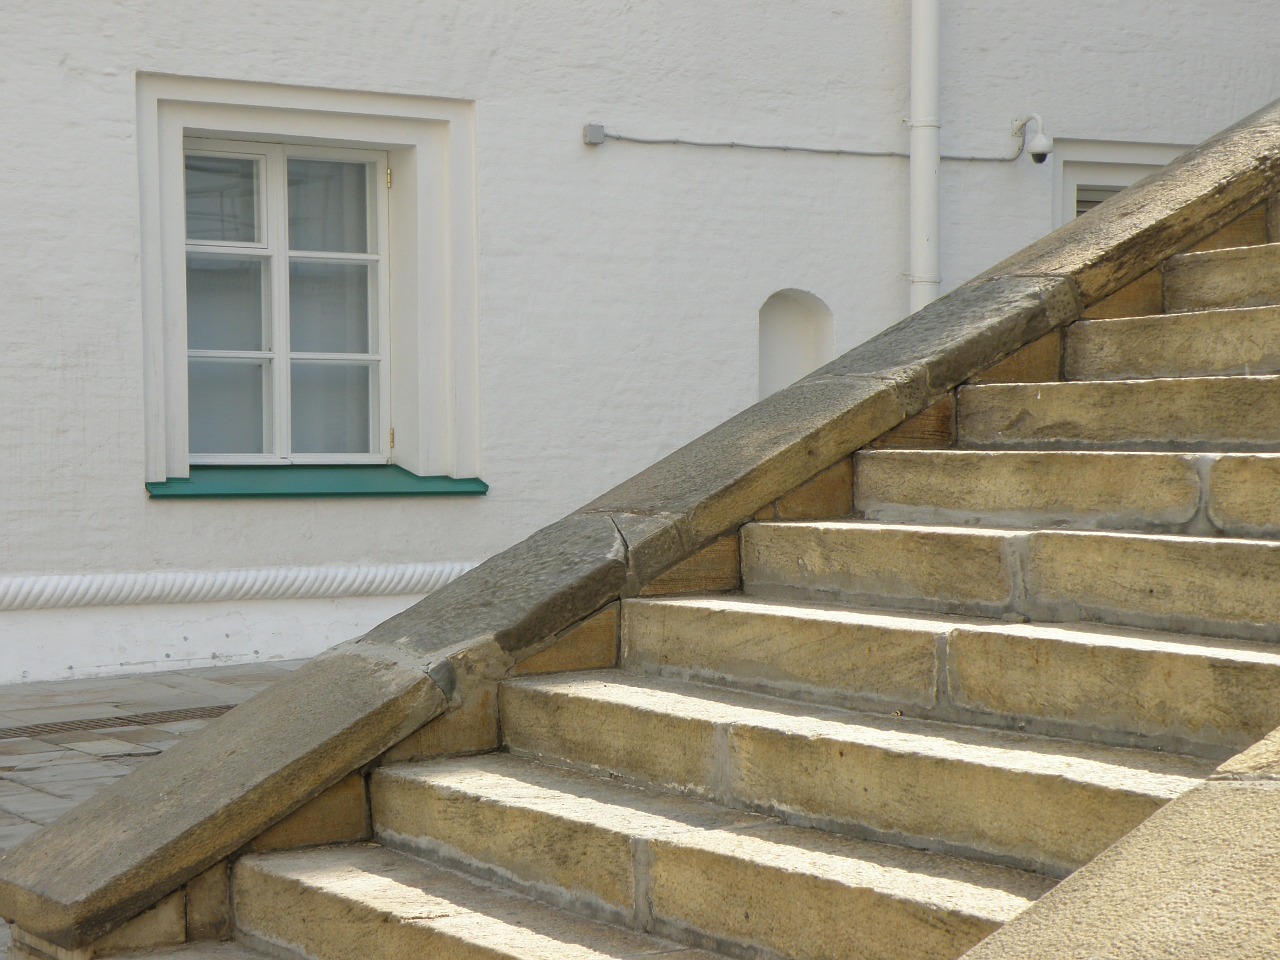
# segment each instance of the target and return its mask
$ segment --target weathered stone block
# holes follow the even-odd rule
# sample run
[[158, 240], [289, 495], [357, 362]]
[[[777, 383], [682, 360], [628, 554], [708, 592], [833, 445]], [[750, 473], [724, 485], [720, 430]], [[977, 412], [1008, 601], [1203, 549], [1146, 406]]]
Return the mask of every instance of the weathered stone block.
[[652, 842], [652, 906], [656, 918], [679, 929], [690, 929], [751, 947], [763, 947], [782, 956], [840, 960], [892, 960], [908, 949], [912, 957], [939, 960], [956, 957], [1018, 912], [1051, 885], [1046, 879], [875, 844], [863, 844], [832, 835], [776, 825], [739, 832], [701, 832]]
[[949, 392], [923, 411], [894, 428], [867, 445], [867, 449], [938, 449], [953, 446], [955, 438], [955, 392]]
[[1280, 579], [1280, 542], [1048, 531], [1032, 533], [1027, 565], [1028, 593], [1040, 607], [1036, 615], [1051, 615], [1054, 609], [1105, 622], [1200, 632], [1218, 636], [1275, 640], [1275, 623], [1280, 620], [1280, 594], [1273, 588]]
[[1064, 722], [1083, 729], [1132, 733], [1181, 748], [1188, 743], [1199, 744], [1209, 756], [1243, 748], [1280, 724], [1280, 652], [1268, 647], [1171, 636], [1115, 633], [1098, 628], [1072, 628], [1047, 625], [1011, 625], [954, 629], [948, 641], [948, 688], [953, 702], [960, 706], [1009, 717]]
[[741, 584], [739, 544], [736, 532], [719, 538], [676, 565], [641, 589], [640, 596], [727, 591], [739, 589]]
[[624, 608], [623, 627], [624, 663], [629, 669], [697, 679], [731, 681], [736, 685], [843, 702], [909, 704], [926, 709], [934, 704], [937, 675], [935, 645], [940, 634], [938, 625], [853, 612], [764, 604], [735, 597], [660, 601], [628, 601]]
[[1067, 329], [1066, 371], [1068, 379], [1081, 380], [1274, 374], [1280, 372], [1280, 307], [1251, 308], [1140, 317], [1118, 320], [1076, 323]]
[[1054, 381], [1061, 379], [1062, 356], [1062, 334], [1059, 329], [1043, 336], [970, 378], [968, 383], [1022, 383]]
[[362, 774], [357, 770], [261, 834], [248, 845], [247, 850], [257, 852], [364, 840], [370, 837], [369, 811], [365, 780]]
[[517, 663], [512, 675], [529, 675], [577, 670], [593, 670], [616, 666], [618, 660], [619, 638], [619, 603], [613, 603], [557, 636], [546, 648]]
[[1166, 262], [1164, 284], [1165, 310], [1171, 312], [1280, 304], [1280, 246], [1268, 244], [1178, 255]]
[[186, 888], [187, 898], [187, 941], [230, 939], [234, 933], [234, 922], [231, 898], [229, 863], [223, 861], [189, 881]]
[[1228, 534], [1244, 536], [1273, 534], [1280, 530], [1280, 455], [1225, 455], [1214, 460], [1210, 476], [1208, 513], [1213, 523]]
[[1099, 319], [1144, 316], [1160, 313], [1164, 309], [1163, 276], [1163, 267], [1156, 267], [1107, 296], [1089, 306], [1082, 311], [1082, 319]]
[[878, 832], [1002, 856], [1060, 875], [1086, 862], [1207, 772], [1208, 766], [1170, 757], [1159, 770], [1129, 768], [1128, 775], [1117, 778], [1115, 765], [1125, 753], [1059, 741], [1060, 755], [1039, 753], [1015, 734], [969, 728], [945, 728], [919, 721], [871, 721], [855, 726], [813, 712], [809, 715], [781, 716], [764, 721], [735, 723], [729, 731], [734, 796], [751, 807], [768, 811], [790, 811], [819, 819], [855, 823]]
[[1200, 500], [1200, 478], [1193, 458], [1186, 455], [1063, 451], [866, 451], [855, 456], [857, 507], [866, 520], [971, 524], [977, 518], [1010, 527], [1069, 526], [1136, 529], [1185, 525], [1196, 515]]
[[588, 766], [622, 773], [660, 785], [695, 788], [712, 782], [716, 757], [716, 732], [713, 723], [692, 721], [681, 709], [695, 706], [643, 684], [620, 682], [617, 673], [596, 673], [524, 678], [502, 684], [500, 695], [505, 743], [512, 752], [537, 758], [566, 759]]
[[1191, 247], [1189, 252], [1196, 252], [1244, 246], [1264, 244], [1268, 242], [1267, 215], [1268, 203], [1264, 201], [1256, 205], [1208, 237]]
[[946, 609], [960, 603], [975, 609], [1003, 610], [1014, 596], [1014, 573], [1004, 546], [1012, 534], [1001, 532], [816, 521], [790, 524], [752, 524], [743, 528], [744, 589], [751, 595], [785, 598], [838, 596], [850, 604], [865, 603], [874, 606], [910, 603], [918, 609]]
[[825, 519], [846, 516], [852, 511], [852, 462], [848, 459], [843, 459], [757, 513], [756, 520], [773, 520]]
[[1280, 447], [1280, 377], [1216, 378], [1038, 384], [997, 384], [962, 387], [958, 393], [958, 432], [962, 444], [1004, 448], [1209, 449], [1235, 448], [1272, 449]]
[[180, 890], [166, 897], [146, 911], [120, 926], [93, 944], [93, 956], [107, 956], [180, 944], [186, 942], [186, 906], [185, 891]]
[[1085, 960], [1096, 957], [1119, 960], [1262, 960], [1276, 954], [1276, 916], [1280, 908], [1280, 881], [1274, 839], [1280, 832], [1280, 785], [1215, 783], [1203, 786], [1175, 800], [965, 956], [967, 960]]

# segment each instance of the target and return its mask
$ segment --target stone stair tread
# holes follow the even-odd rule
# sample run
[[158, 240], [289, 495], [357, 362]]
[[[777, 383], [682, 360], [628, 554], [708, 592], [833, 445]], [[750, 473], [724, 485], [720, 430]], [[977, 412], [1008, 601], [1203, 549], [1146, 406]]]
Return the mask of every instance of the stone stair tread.
[[1226, 307], [1242, 307], [1280, 303], [1280, 242], [1254, 245], [1188, 252], [1171, 256], [1163, 266], [1165, 308], [1170, 312]]
[[778, 598], [838, 598], [837, 603], [998, 617], [1016, 613], [1043, 621], [1086, 620], [1241, 639], [1274, 641], [1280, 598], [1271, 587], [1280, 577], [1280, 540], [1101, 530], [1023, 529], [841, 520], [752, 523], [742, 529], [743, 588], [748, 594]]
[[959, 630], [1038, 638], [1093, 647], [1106, 647], [1145, 652], [1198, 656], [1280, 668], [1280, 648], [1273, 644], [1246, 640], [1235, 640], [1169, 631], [1150, 630], [1088, 622], [1063, 623], [1011, 622], [991, 618], [906, 612], [838, 606], [818, 601], [791, 600], [781, 601], [738, 594], [714, 593], [626, 600], [626, 605], [642, 607], [693, 607], [708, 610], [732, 610], [764, 616], [796, 616], [837, 623], [866, 624], [889, 629], [898, 628], [927, 631], [938, 634]]
[[[242, 941], [200, 940], [173, 947], [157, 948], [112, 954], [113, 957], [141, 960], [268, 960], [273, 954], [256, 948]], [[0, 958], [5, 954], [0, 951]]]
[[591, 699], [636, 710], [702, 721], [724, 727], [754, 727], [806, 739], [824, 739], [868, 746], [890, 753], [916, 754], [934, 758], [1093, 784], [1115, 790], [1170, 799], [1211, 774], [1215, 763], [1180, 755], [1114, 747], [990, 728], [861, 712], [797, 702], [771, 696], [661, 677], [641, 676], [606, 670], [507, 681], [506, 686], [562, 697]]
[[1079, 321], [1066, 329], [1063, 358], [1066, 380], [1134, 379], [1179, 376], [1220, 376], [1280, 373], [1280, 306], [1260, 306], [1189, 311], [1180, 313]]
[[520, 958], [524, 960], [590, 960], [667, 954], [675, 960], [711, 960], [714, 956], [657, 938], [578, 916], [371, 843], [246, 856], [236, 864], [237, 920], [241, 933], [319, 960], [357, 956], [395, 956], [430, 955], [436, 958]]
[[990, 520], [1020, 527], [1058, 525], [1120, 529], [1185, 525], [1195, 518], [1201, 502], [1201, 479], [1194, 454], [1145, 451], [1131, 452], [1080, 450], [948, 450], [872, 450], [855, 454], [855, 507], [865, 519], [893, 522], [934, 522], [970, 525]]
[[1066, 381], [1026, 384], [1015, 383], [964, 385], [957, 390], [956, 426], [959, 446], [972, 449], [1035, 448], [1119, 450], [1154, 449], [1158, 450], [1259, 451], [1280, 449], [1280, 376], [1262, 375]]
[[1083, 622], [1019, 622], [966, 616], [899, 612], [816, 602], [770, 600], [751, 595], [715, 595], [625, 600], [623, 605], [623, 667], [628, 671], [710, 683], [874, 713], [898, 710], [915, 716], [1018, 729], [1061, 737], [1167, 750], [1221, 760], [1246, 747], [1280, 723], [1280, 648], [1265, 642], [1233, 640]]
[[[384, 767], [375, 776], [375, 790], [389, 780], [467, 800], [468, 806], [458, 808], [457, 817], [476, 816], [473, 805], [495, 805], [570, 822], [627, 839], [637, 838], [726, 857], [785, 874], [802, 874], [953, 912], [1003, 922], [1055, 885], [1053, 880], [1023, 871], [782, 824], [771, 818], [727, 809], [689, 798], [665, 794], [504, 754]], [[586, 854], [585, 850], [560, 853], [569, 858]]]

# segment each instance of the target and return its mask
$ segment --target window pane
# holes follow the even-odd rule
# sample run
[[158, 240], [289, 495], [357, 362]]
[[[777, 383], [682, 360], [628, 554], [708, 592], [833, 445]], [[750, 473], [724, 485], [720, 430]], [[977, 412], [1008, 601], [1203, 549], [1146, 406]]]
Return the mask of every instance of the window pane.
[[289, 247], [294, 250], [337, 252], [368, 252], [367, 187], [368, 165], [363, 163], [288, 159]]
[[295, 361], [291, 364], [292, 392], [291, 400], [292, 448], [296, 453], [369, 453], [372, 374], [368, 364]]
[[187, 254], [187, 317], [189, 349], [232, 350], [264, 350], [264, 281], [265, 263], [260, 259], [223, 257]]
[[295, 352], [368, 353], [370, 344], [369, 265], [362, 264], [291, 261], [290, 266], [290, 349]]
[[251, 159], [186, 155], [185, 162], [186, 217], [188, 239], [202, 241], [256, 242], [257, 238], [256, 160]]
[[264, 452], [265, 386], [267, 364], [263, 361], [191, 359], [189, 363], [189, 446], [192, 454], [240, 454]]

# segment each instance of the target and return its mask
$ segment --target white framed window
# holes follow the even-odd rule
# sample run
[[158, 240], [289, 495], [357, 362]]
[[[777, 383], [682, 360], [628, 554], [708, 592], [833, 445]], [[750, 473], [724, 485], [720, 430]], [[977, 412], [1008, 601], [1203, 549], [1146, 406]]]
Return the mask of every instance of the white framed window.
[[146, 481], [186, 479], [195, 465], [395, 464], [419, 476], [474, 477], [479, 474], [473, 104], [463, 101], [140, 74], [138, 82], [146, 416]]
[[220, 140], [186, 137], [184, 144], [188, 435], [189, 463], [388, 463], [391, 451], [389, 385], [384, 359], [393, 346], [389, 328], [385, 181], [389, 168], [386, 152]]

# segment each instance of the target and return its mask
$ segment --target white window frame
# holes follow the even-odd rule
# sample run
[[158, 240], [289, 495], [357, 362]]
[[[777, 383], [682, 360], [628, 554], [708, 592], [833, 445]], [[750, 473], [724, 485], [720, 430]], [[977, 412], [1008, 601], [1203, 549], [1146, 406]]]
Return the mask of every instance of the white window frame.
[[478, 340], [474, 139], [474, 108], [468, 101], [138, 74], [140, 200], [142, 212], [142, 257], [146, 447], [145, 479], [149, 482], [189, 477], [187, 434], [184, 144], [190, 138], [318, 147], [331, 156], [345, 149], [386, 152], [392, 179], [385, 220], [387, 339], [384, 417], [378, 433], [395, 436], [394, 445], [378, 455], [420, 476], [479, 477]]
[[1187, 150], [1190, 146], [1174, 144], [1104, 141], [1055, 138], [1052, 156], [1054, 171], [1053, 225], [1057, 228], [1075, 219], [1077, 190], [1079, 186], [1098, 187], [1127, 187], [1164, 166]]
[[[251, 353], [269, 356], [274, 367], [264, 399], [270, 439], [261, 454], [189, 454], [190, 464], [349, 464], [390, 462], [390, 392], [386, 361], [394, 349], [390, 339], [388, 274], [387, 189], [383, 189], [389, 167], [385, 151], [379, 151], [187, 137], [184, 141], [184, 156], [215, 156], [253, 159], [258, 166], [257, 219], [261, 235], [253, 242], [186, 240], [186, 252], [208, 255], [250, 255], [269, 263], [265, 293], [268, 299], [269, 348]], [[291, 400], [289, 387], [294, 360], [335, 359], [335, 355], [300, 355], [289, 341], [287, 278], [291, 263], [297, 260], [360, 262], [374, 266], [376, 281], [372, 289], [372, 349], [363, 355], [346, 355], [343, 359], [367, 361], [374, 370], [369, 429], [371, 452], [338, 454], [302, 454], [291, 450]], [[285, 185], [287, 160], [295, 158], [330, 160], [367, 164], [370, 206], [368, 253], [350, 254], [289, 250]], [[188, 350], [188, 360], [224, 355], [228, 352]]]

